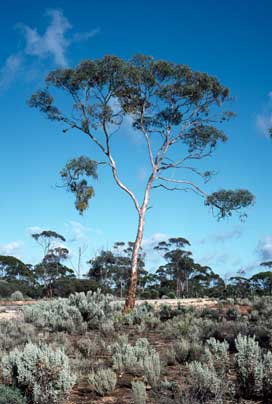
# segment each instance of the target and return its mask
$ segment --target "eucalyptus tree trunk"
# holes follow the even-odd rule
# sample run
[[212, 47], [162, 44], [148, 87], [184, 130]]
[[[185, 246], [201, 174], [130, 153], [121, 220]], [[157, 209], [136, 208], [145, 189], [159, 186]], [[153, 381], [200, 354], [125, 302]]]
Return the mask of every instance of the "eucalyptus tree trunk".
[[124, 311], [127, 312], [133, 309], [135, 305], [136, 293], [137, 288], [138, 272], [138, 265], [139, 255], [143, 238], [144, 226], [144, 218], [145, 214], [141, 213], [139, 215], [137, 233], [132, 253], [131, 268], [130, 282], [125, 304]]
[[148, 180], [147, 185], [145, 190], [144, 199], [142, 205], [138, 211], [138, 225], [136, 237], [134, 244], [131, 261], [131, 271], [130, 282], [128, 292], [126, 299], [124, 308], [124, 312], [128, 312], [134, 308], [135, 304], [137, 288], [138, 272], [138, 267], [139, 255], [142, 243], [144, 231], [145, 217], [147, 211], [150, 198], [150, 194], [153, 183], [156, 177], [157, 171], [157, 167], [154, 167], [153, 171]]

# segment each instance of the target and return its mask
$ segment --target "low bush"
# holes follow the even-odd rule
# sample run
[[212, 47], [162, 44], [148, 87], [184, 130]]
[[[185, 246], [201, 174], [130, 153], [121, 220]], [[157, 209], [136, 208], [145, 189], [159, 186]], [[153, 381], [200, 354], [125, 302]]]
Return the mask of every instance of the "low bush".
[[198, 399], [202, 401], [207, 401], [212, 399], [219, 403], [225, 393], [226, 389], [226, 381], [218, 376], [214, 368], [202, 363], [198, 362], [193, 362], [189, 365], [189, 369], [191, 380], [191, 390], [193, 395]]
[[263, 365], [262, 360], [261, 349], [257, 341], [253, 338], [239, 335], [236, 340], [236, 346], [237, 352], [235, 355], [235, 365], [238, 378], [239, 387], [244, 395], [248, 397], [257, 397], [262, 394], [263, 384]]
[[23, 391], [27, 392], [27, 395], [33, 404], [43, 404], [45, 403], [58, 404], [64, 401], [67, 397], [75, 381], [75, 377], [71, 374], [68, 357], [60, 350], [53, 351], [50, 346], [44, 345], [38, 346], [31, 343], [28, 343], [21, 352], [17, 348], [2, 358], [2, 367], [4, 380], [8, 383], [12, 383]]
[[132, 384], [132, 395], [134, 404], [146, 404], [147, 398], [146, 388], [145, 384], [141, 381], [133, 381]]
[[24, 300], [24, 297], [21, 291], [17, 291], [13, 292], [10, 296], [10, 299], [13, 301], [20, 301]]
[[137, 340], [135, 345], [133, 346], [128, 343], [127, 337], [122, 337], [119, 341], [112, 345], [110, 349], [112, 354], [113, 364], [113, 368], [119, 371], [123, 371], [125, 370], [132, 374], [137, 375], [144, 375], [148, 383], [149, 383], [153, 386], [157, 386], [160, 376], [160, 360], [159, 355], [150, 345], [146, 338], [141, 338]]
[[34, 340], [36, 335], [35, 328], [31, 325], [20, 321], [14, 320], [2, 320], [0, 323], [0, 349], [2, 352], [11, 350], [16, 347], [26, 344], [30, 340]]
[[93, 372], [89, 375], [88, 380], [89, 384], [91, 385], [96, 393], [102, 396], [104, 396], [113, 392], [116, 386], [117, 381], [117, 377], [115, 373], [115, 372], [110, 369], [105, 369], [101, 368], [95, 372]]
[[229, 351], [229, 345], [226, 341], [220, 342], [213, 338], [207, 340], [204, 352], [204, 360], [208, 363], [210, 368], [214, 368], [218, 374], [225, 377], [229, 369], [230, 363], [230, 359], [228, 349]]

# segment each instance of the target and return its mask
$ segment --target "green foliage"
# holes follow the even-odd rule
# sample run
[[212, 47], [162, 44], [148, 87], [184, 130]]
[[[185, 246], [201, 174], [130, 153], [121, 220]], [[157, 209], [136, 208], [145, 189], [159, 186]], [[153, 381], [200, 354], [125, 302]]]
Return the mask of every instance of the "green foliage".
[[112, 393], [116, 387], [117, 379], [115, 372], [110, 369], [105, 369], [101, 368], [95, 372], [93, 372], [89, 375], [88, 380], [89, 383], [98, 394], [102, 396]]
[[[75, 69], [67, 68], [54, 70], [46, 77], [46, 90], [40, 90], [33, 94], [29, 102], [30, 107], [37, 108], [51, 120], [62, 121], [66, 126], [65, 132], [70, 129], [80, 130], [99, 148], [106, 157], [116, 180], [116, 165], [111, 156], [111, 134], [119, 128], [125, 116], [129, 115], [133, 128], [150, 140], [151, 133], [160, 133], [167, 144], [166, 151], [181, 142], [188, 150], [187, 159], [201, 159], [211, 155], [218, 143], [227, 141], [227, 136], [215, 126], [214, 122], [221, 123], [235, 116], [229, 111], [214, 113], [216, 109], [229, 99], [229, 90], [220, 83], [216, 78], [204, 73], [194, 71], [187, 66], [159, 60], [143, 55], [136, 55], [129, 62], [115, 56], [106, 56], [102, 59], [82, 61]], [[230, 215], [235, 211], [252, 204], [254, 197], [247, 191], [239, 190], [237, 191], [219, 191], [207, 197], [206, 204], [218, 208], [220, 218]], [[72, 176], [67, 185], [70, 190], [76, 194], [76, 207], [81, 213], [87, 208], [89, 199], [93, 196], [93, 188], [87, 185], [86, 179], [79, 181]], [[50, 93], [50, 88], [63, 89], [71, 98], [74, 114], [68, 115], [55, 105], [54, 98]], [[92, 177], [96, 176], [96, 162], [81, 158], [70, 161], [71, 173], [87, 174], [88, 168]], [[182, 168], [182, 164], [169, 165], [166, 156], [158, 154], [156, 161], [160, 163], [158, 167], [166, 170], [170, 168]], [[212, 176], [210, 170], [200, 174], [204, 180]], [[96, 134], [97, 130], [105, 133], [105, 143]], [[196, 187], [188, 187], [203, 196], [205, 193]], [[173, 190], [162, 183], [157, 185]], [[67, 172], [65, 168], [63, 177], [67, 178]], [[187, 130], [182, 127], [185, 121]], [[160, 150], [164, 150], [163, 144]]]
[[[232, 216], [233, 211], [237, 211], [239, 212], [242, 208], [253, 205], [255, 199], [253, 195], [247, 190], [241, 189], [235, 190], [221, 190], [213, 193], [206, 198], [205, 205], [209, 206], [213, 208], [216, 207], [218, 210], [217, 218], [220, 219], [224, 218], [227, 216]], [[242, 218], [246, 216], [245, 214], [241, 215], [240, 213], [240, 217]]]
[[145, 384], [141, 381], [133, 381], [132, 384], [132, 395], [134, 404], [146, 404], [147, 398], [146, 388]]
[[75, 158], [67, 162], [67, 163], [60, 173], [65, 186], [70, 192], [74, 193], [76, 197], [75, 206], [78, 211], [82, 214], [89, 206], [89, 201], [94, 195], [94, 191], [93, 187], [88, 185], [88, 178], [91, 177], [94, 179], [97, 179], [97, 162], [91, 160], [87, 157], [83, 156], [78, 157], [80, 158]]
[[27, 402], [26, 400], [21, 393], [19, 389], [13, 387], [2, 385], [0, 385], [0, 404], [27, 404]]
[[64, 401], [67, 397], [75, 381], [75, 379], [70, 370], [68, 357], [60, 350], [53, 351], [49, 346], [45, 345], [38, 346], [31, 343], [28, 343], [21, 352], [17, 348], [6, 355], [2, 359], [3, 376], [6, 382], [12, 383], [23, 391], [26, 391], [28, 396], [33, 404], [43, 404], [47, 402], [58, 404]]

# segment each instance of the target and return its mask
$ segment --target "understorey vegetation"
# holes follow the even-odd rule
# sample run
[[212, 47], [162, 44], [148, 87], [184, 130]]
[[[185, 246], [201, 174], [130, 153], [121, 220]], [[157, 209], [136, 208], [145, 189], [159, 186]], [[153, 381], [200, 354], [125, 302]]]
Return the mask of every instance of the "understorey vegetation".
[[147, 303], [142, 303], [129, 313], [123, 313], [122, 305], [113, 296], [104, 294], [100, 291], [86, 293], [76, 293], [66, 298], [38, 302], [24, 306], [21, 318], [0, 322], [1, 371], [0, 402], [15, 404], [40, 404], [46, 402], [58, 404], [104, 403], [165, 404], [268, 403], [272, 401], [272, 297], [255, 297], [251, 299], [228, 299], [215, 301], [212, 307], [202, 307], [161, 305], [156, 307]]

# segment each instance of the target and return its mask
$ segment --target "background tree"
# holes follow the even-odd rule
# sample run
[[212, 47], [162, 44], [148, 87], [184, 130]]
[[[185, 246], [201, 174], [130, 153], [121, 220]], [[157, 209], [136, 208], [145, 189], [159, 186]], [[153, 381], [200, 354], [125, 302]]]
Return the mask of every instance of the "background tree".
[[0, 269], [1, 277], [6, 280], [11, 281], [19, 280], [20, 281], [24, 281], [29, 284], [33, 283], [34, 278], [33, 273], [29, 266], [23, 263], [22, 261], [15, 257], [11, 256], [0, 256]]
[[67, 277], [74, 277], [74, 271], [61, 263], [67, 259], [69, 255], [69, 250], [62, 246], [56, 245], [60, 242], [64, 242], [66, 241], [64, 237], [54, 231], [49, 230], [38, 233], [32, 234], [32, 236], [38, 243], [42, 247], [44, 255], [41, 262], [35, 266], [35, 271], [34, 269], [35, 276], [39, 283], [43, 285], [45, 293], [48, 297], [52, 297], [53, 291], [53, 287], [56, 280]]
[[[95, 258], [88, 261], [90, 268], [86, 276], [97, 283], [103, 290], [110, 290], [122, 298], [125, 290], [126, 292], [128, 289], [130, 276], [131, 260], [134, 245], [133, 242], [115, 242], [112, 251], [106, 251], [102, 250]], [[138, 261], [139, 282], [138, 283], [139, 289], [143, 289], [148, 280], [146, 277], [148, 273], [144, 268], [145, 265], [144, 260], [144, 254], [140, 250]]]
[[215, 297], [221, 297], [225, 295], [226, 291], [226, 285], [223, 279], [217, 274], [208, 266], [203, 266], [199, 264], [194, 264], [194, 271], [192, 275], [190, 280], [190, 284], [191, 296], [198, 297], [210, 296]]
[[159, 242], [157, 246], [154, 247], [155, 250], [164, 252], [163, 256], [167, 263], [166, 265], [160, 267], [159, 270], [160, 277], [164, 276], [163, 275], [163, 271], [166, 279], [170, 279], [175, 281], [176, 285], [176, 295], [178, 298], [185, 295], [185, 292], [188, 296], [189, 286], [188, 282], [190, 274], [194, 271], [195, 263], [191, 256], [193, 255], [190, 251], [184, 250], [184, 246], [190, 246], [190, 242], [184, 238], [179, 237], [177, 238], [170, 238], [166, 241]]
[[[132, 254], [130, 283], [124, 311], [134, 308], [137, 283], [139, 251], [142, 243], [146, 213], [150, 205], [151, 189], [156, 189], [192, 191], [203, 199], [205, 204], [213, 209], [219, 220], [252, 204], [255, 197], [245, 189], [231, 190], [220, 190], [210, 195], [203, 190], [197, 179], [203, 180], [204, 184], [213, 176], [213, 171], [201, 171], [197, 162], [211, 155], [219, 142], [227, 142], [227, 136], [214, 125], [230, 119], [234, 114], [228, 111], [221, 112], [220, 108], [225, 101], [229, 100], [229, 90], [215, 78], [207, 74], [194, 71], [187, 66], [154, 59], [148, 56], [138, 55], [127, 61], [114, 56], [107, 56], [98, 60], [85, 60], [74, 69], [66, 68], [53, 71], [46, 77], [46, 89], [37, 91], [30, 99], [29, 105], [38, 109], [50, 119], [61, 122], [65, 125], [64, 132], [73, 129], [80, 131], [99, 149], [104, 160], [99, 162], [83, 156], [69, 161], [61, 173], [67, 188], [76, 195], [76, 208], [82, 213], [88, 206], [89, 200], [94, 196], [94, 189], [88, 182], [89, 178], [97, 179], [97, 169], [99, 164], [106, 164], [110, 169], [117, 186], [129, 195], [138, 214], [138, 225]], [[120, 178], [119, 167], [113, 154], [112, 144], [117, 132], [127, 115], [132, 126], [142, 137], [146, 143], [147, 154], [150, 164], [150, 171], [144, 186], [142, 200], [138, 199], [131, 189]], [[50, 88], [63, 90], [70, 98], [72, 115], [67, 114], [67, 99], [63, 108], [56, 105]], [[181, 177], [174, 176], [181, 170]]]

